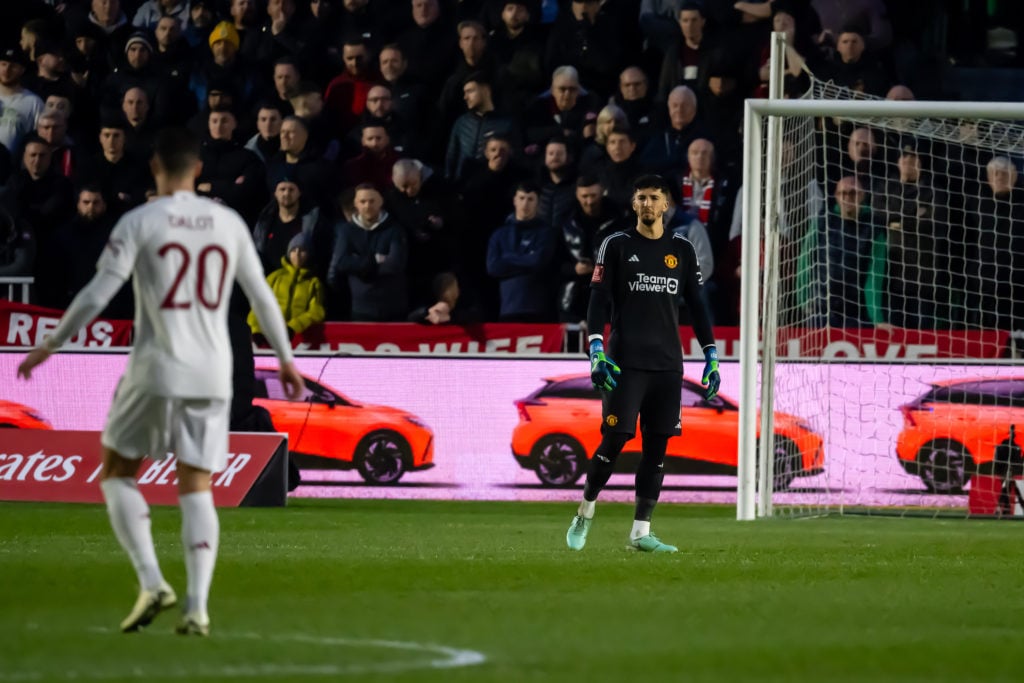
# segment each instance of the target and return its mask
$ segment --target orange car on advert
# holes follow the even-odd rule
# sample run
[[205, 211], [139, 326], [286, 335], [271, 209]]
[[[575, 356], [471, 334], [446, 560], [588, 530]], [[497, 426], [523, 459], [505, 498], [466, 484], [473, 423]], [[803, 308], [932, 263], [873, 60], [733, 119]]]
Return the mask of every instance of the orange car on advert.
[[53, 426], [39, 412], [32, 408], [12, 401], [0, 400], [0, 428], [43, 429], [50, 430]]
[[287, 400], [275, 368], [257, 368], [255, 372], [256, 382], [256, 404], [268, 409], [276, 429], [288, 433], [290, 450], [301, 466], [356, 469], [366, 482], [373, 484], [394, 484], [408, 472], [433, 468], [434, 433], [420, 418], [406, 411], [387, 406], [358, 403], [332, 388], [305, 377], [305, 393], [296, 401]]
[[928, 490], [940, 493], [959, 493], [974, 473], [991, 468], [996, 461], [1006, 458], [1015, 469], [1021, 469], [1021, 451], [1024, 441], [1024, 377], [980, 377], [930, 383], [930, 389], [914, 400], [900, 407], [905, 425], [897, 438], [896, 453], [900, 463], [908, 473], [919, 476]]
[[[512, 453], [522, 467], [534, 470], [542, 483], [554, 486], [573, 485], [585, 472], [588, 460], [599, 444], [602, 407], [599, 391], [593, 388], [589, 373], [546, 378], [544, 385], [515, 404], [520, 418], [512, 437]], [[733, 400], [721, 394], [708, 401], [703, 398], [703, 387], [684, 377], [681, 395], [682, 436], [669, 438], [665, 463], [665, 473], [735, 474], [737, 469], [738, 433], [738, 406]], [[775, 490], [788, 489], [794, 478], [815, 475], [824, 471], [823, 440], [805, 420], [777, 411], [774, 415], [775, 451], [773, 482]], [[618, 461], [621, 470], [632, 470], [642, 450], [642, 437], [638, 428], [635, 438], [628, 443]]]

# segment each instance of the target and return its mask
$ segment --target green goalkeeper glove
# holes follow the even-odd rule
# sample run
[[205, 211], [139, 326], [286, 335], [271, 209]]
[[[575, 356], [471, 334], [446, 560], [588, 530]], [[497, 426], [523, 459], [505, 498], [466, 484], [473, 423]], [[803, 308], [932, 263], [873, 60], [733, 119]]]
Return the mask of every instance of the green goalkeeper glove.
[[618, 384], [614, 378], [622, 372], [614, 361], [607, 357], [604, 352], [603, 342], [595, 338], [590, 345], [591, 377], [593, 386], [598, 389], [610, 392]]
[[704, 350], [706, 363], [704, 369], [702, 379], [702, 384], [706, 387], [704, 396], [705, 400], [709, 400], [717, 395], [720, 385], [720, 379], [718, 357], [716, 346], [711, 345]]

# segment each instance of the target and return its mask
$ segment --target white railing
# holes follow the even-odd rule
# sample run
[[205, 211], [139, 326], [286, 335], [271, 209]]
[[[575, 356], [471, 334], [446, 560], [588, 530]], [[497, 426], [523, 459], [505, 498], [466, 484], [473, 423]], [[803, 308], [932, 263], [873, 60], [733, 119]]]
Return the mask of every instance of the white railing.
[[[30, 300], [31, 287], [34, 282], [34, 277], [0, 277], [0, 298], [14, 302], [18, 302], [28, 304]], [[20, 296], [15, 295], [20, 292]]]

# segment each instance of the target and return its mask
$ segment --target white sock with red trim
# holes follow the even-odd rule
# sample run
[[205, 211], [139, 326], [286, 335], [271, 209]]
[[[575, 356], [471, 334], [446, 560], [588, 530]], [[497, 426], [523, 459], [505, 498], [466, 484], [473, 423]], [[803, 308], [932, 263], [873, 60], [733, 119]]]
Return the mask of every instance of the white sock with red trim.
[[219, 545], [219, 522], [210, 490], [178, 496], [182, 514], [182, 538], [187, 574], [187, 613], [198, 615], [202, 619], [207, 619], [207, 602]]
[[130, 558], [136, 571], [141, 588], [154, 592], [163, 584], [163, 578], [159, 567], [151, 532], [150, 509], [139, 489], [134, 478], [109, 478], [100, 483], [111, 525], [120, 544]]

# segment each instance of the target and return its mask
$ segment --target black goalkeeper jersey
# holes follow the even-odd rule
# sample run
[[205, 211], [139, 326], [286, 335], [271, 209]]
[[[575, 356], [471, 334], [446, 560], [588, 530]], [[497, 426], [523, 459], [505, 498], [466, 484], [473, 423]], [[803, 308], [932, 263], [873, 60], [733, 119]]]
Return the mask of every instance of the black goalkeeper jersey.
[[680, 301], [684, 301], [690, 312], [695, 333], [702, 347], [713, 344], [714, 340], [706, 309], [700, 298], [702, 282], [699, 264], [692, 244], [682, 236], [667, 231], [658, 239], [645, 238], [635, 229], [615, 233], [606, 238], [599, 249], [591, 284], [592, 289], [605, 291], [611, 302], [611, 332], [608, 342], [608, 354], [620, 367], [654, 371], [681, 371], [682, 355], [678, 313]]

